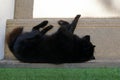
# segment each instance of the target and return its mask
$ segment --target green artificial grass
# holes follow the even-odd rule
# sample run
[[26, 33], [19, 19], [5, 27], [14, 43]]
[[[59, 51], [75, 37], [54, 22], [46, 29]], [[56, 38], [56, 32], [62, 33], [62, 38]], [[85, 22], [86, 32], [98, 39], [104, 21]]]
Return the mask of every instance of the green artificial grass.
[[96, 69], [92, 68], [89, 68], [85, 69], [87, 68], [79, 69], [74, 69], [68, 68], [70, 69], [63, 69], [65, 68], [61, 69], [33, 69], [29, 68], [31, 69], [26, 68], [22, 69], [24, 68], [0, 68], [0, 80], [120, 80], [120, 68], [94, 68]]

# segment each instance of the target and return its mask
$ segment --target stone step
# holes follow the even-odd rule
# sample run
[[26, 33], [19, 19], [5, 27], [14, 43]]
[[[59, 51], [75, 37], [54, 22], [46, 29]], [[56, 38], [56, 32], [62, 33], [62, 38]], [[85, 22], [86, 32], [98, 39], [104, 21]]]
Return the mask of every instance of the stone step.
[[[89, 35], [91, 36], [91, 40], [96, 46], [95, 51], [94, 55], [95, 53], [96, 60], [102, 60], [104, 61], [109, 60], [113, 61], [111, 60], [119, 60], [120, 58], [120, 18], [83, 18], [79, 20], [77, 27], [75, 31], [75, 35], [76, 34], [81, 37], [85, 35]], [[11, 31], [13, 29], [20, 26], [23, 26], [25, 31], [27, 31], [31, 30], [32, 27], [38, 24], [42, 21], [44, 20], [48, 20], [50, 23], [51, 24], [55, 26], [49, 33], [50, 34], [56, 31], [59, 27], [57, 23], [58, 20], [60, 20], [60, 18], [56, 19], [56, 18], [51, 19], [53, 18], [47, 19], [49, 18], [43, 18], [45, 19], [41, 18], [43, 19], [20, 19], [8, 20], [7, 23], [6, 34], [8, 35]], [[9, 50], [7, 46], [7, 44], [4, 45], [6, 45], [5, 50], [5, 59], [10, 59], [14, 60], [15, 59]], [[70, 22], [73, 20], [70, 18], [63, 18], [63, 20], [65, 20]], [[99, 63], [98, 63], [96, 64], [101, 64]]]
[[0, 63], [0, 68], [99, 68], [112, 67], [110, 68], [115, 67], [120, 67], [120, 60], [96, 60], [83, 63], [71, 63], [59, 64], [55, 64], [41, 63], [23, 63], [16, 60], [1, 60]]

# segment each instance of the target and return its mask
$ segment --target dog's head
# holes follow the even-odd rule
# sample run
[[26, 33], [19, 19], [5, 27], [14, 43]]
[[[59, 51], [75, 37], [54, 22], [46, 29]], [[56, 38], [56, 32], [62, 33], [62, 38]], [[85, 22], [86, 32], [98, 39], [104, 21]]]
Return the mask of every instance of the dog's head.
[[94, 55], [94, 51], [95, 45], [92, 44], [90, 40], [90, 36], [88, 35], [87, 35], [82, 38], [81, 39], [82, 43], [81, 41], [81, 46], [82, 50], [81, 48], [82, 52], [82, 55], [83, 59], [88, 60], [94, 60], [95, 59]]

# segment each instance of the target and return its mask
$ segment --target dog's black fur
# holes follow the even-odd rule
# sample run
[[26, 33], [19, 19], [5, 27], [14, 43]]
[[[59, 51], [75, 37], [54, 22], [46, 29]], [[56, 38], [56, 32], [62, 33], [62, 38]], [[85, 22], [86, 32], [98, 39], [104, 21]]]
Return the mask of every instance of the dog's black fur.
[[[74, 31], [76, 27], [78, 20], [80, 16], [81, 15], [77, 15], [74, 20], [73, 20], [71, 24], [70, 24], [66, 21], [61, 20], [57, 22], [60, 26], [60, 28], [54, 34], [50, 35], [44, 35], [53, 27], [52, 25], [45, 27], [47, 25], [48, 21], [44, 21], [38, 25], [34, 27], [33, 27], [31, 32], [24, 32], [23, 34], [23, 28], [20, 27], [13, 30], [10, 34], [8, 38], [8, 45], [11, 51], [17, 59], [23, 62], [32, 63], [53, 63], [57, 64], [64, 63], [70, 63], [83, 62], [88, 61], [94, 59], [95, 59], [94, 54], [94, 47], [95, 47], [90, 41], [90, 37], [89, 35], [83, 36], [85, 37], [80, 38], [76, 35], [73, 34]], [[41, 29], [43, 30], [40, 30]]]

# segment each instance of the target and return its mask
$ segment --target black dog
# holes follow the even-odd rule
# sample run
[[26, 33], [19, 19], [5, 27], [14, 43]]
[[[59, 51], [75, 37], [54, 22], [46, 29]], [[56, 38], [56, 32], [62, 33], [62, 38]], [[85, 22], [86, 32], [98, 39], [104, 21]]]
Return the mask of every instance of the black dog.
[[77, 15], [70, 25], [68, 22], [62, 20], [58, 21], [58, 23], [60, 26], [60, 28], [54, 34], [47, 36], [49, 35], [44, 35], [53, 27], [52, 25], [45, 27], [47, 25], [48, 21], [44, 21], [38, 25], [34, 27], [33, 27], [31, 32], [24, 32], [23, 34], [23, 28], [20, 27], [13, 30], [10, 34], [8, 38], [8, 45], [11, 51], [17, 59], [23, 62], [32, 63], [53, 63], [57, 64], [64, 63], [70, 63], [83, 62], [88, 61], [94, 59], [95, 59], [94, 54], [94, 47], [95, 47], [90, 41], [90, 37], [89, 35], [83, 36], [85, 37], [80, 38], [76, 35], [73, 34], [73, 33], [75, 29], [80, 16], [81, 15]]

